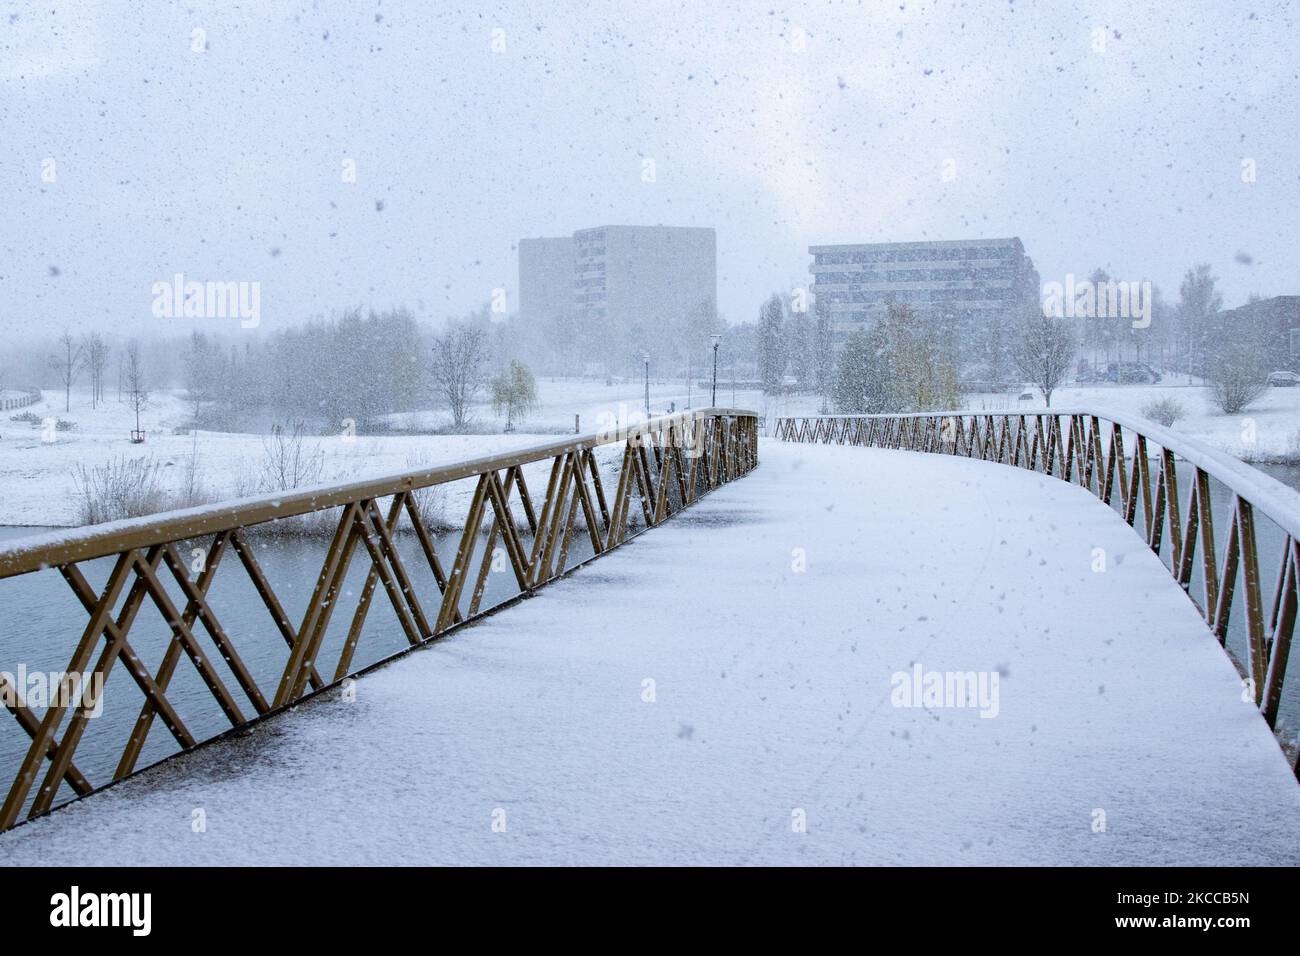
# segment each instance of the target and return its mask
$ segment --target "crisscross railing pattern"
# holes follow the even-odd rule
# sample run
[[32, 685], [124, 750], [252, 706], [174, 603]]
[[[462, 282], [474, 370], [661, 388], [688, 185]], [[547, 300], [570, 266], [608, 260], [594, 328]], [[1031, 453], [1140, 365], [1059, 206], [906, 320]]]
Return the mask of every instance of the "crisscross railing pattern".
[[[1277, 731], [1292, 640], [1296, 625], [1300, 566], [1300, 495], [1261, 472], [1147, 420], [1075, 410], [1006, 413], [947, 412], [886, 415], [785, 417], [777, 421], [773, 437], [783, 441], [867, 446], [970, 457], [1038, 471], [1083, 486], [1120, 514], [1164, 561], [1177, 582], [1191, 598], [1221, 644], [1227, 646], [1235, 595], [1244, 607], [1242, 654], [1231, 656], [1269, 727]], [[1279, 555], [1270, 601], [1265, 602], [1257, 514], [1276, 526]], [[1225, 539], [1216, 539], [1213, 484], [1221, 487], [1229, 522]]]
[[[567, 572], [574, 535], [585, 536], [594, 558], [625, 542], [633, 525], [652, 528], [717, 486], [745, 474], [757, 464], [757, 422], [753, 413], [725, 408], [654, 418], [641, 425], [424, 471], [219, 505], [85, 529], [72, 535], [39, 536], [0, 547], [0, 579], [57, 569], [88, 615], [57, 695], [41, 713], [22, 700], [22, 687], [0, 686], [6, 707], [31, 739], [0, 809], [0, 830], [52, 809], [64, 783], [80, 796], [103, 785], [78, 768], [75, 757], [102, 688], [119, 660], [143, 699], [111, 780], [120, 780], [135, 771], [153, 726], [159, 719], [181, 752], [202, 743], [167, 693], [186, 658], [231, 729], [290, 705], [354, 672], [356, 651], [374, 595], [382, 589], [409, 646], [420, 645], [481, 614], [488, 575], [502, 551], [521, 595], [536, 589]], [[256, 526], [330, 509], [340, 512], [303, 615], [293, 622], [250, 540]], [[239, 652], [251, 636], [228, 631], [208, 597], [214, 576], [232, 564], [232, 552], [268, 613], [263, 624], [285, 643], [284, 665], [276, 686], [260, 686]], [[451, 566], [445, 569], [419, 502], [419, 490], [458, 481], [474, 483]], [[321, 670], [324, 636], [332, 618], [347, 602], [346, 577], [356, 555], [369, 564], [335, 666]], [[152, 604], [171, 633], [157, 668], [151, 669], [129, 639], [146, 604]], [[396, 542], [399, 533], [414, 534], [437, 591], [418, 587]], [[91, 586], [79, 565], [102, 559], [113, 562], [104, 587]], [[528, 487], [525, 471], [550, 461], [549, 477], [539, 502]], [[210, 540], [200, 570], [186, 564], [179, 543]], [[597, 448], [623, 445], [604, 465], [617, 475], [612, 497], [607, 494]]]

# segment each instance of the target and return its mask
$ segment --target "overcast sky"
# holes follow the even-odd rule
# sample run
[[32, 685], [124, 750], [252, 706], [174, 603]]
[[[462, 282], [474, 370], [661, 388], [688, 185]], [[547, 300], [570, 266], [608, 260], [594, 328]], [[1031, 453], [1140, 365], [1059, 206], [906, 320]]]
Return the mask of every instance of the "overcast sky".
[[[194, 280], [260, 281], [264, 329], [348, 307], [404, 304], [428, 320], [470, 311], [501, 287], [515, 309], [518, 239], [614, 222], [716, 227], [720, 308], [730, 321], [753, 319], [765, 294], [808, 282], [808, 244], [1019, 235], [1046, 282], [1106, 265], [1116, 278], [1151, 278], [1174, 300], [1182, 271], [1195, 261], [1210, 261], [1231, 307], [1250, 294], [1300, 294], [1300, 12], [1286, 2], [834, 2], [775, 8], [762, 3], [548, 2], [520, 4], [201, 2], [0, 2], [0, 329], [10, 334], [99, 324], [126, 331], [190, 326], [150, 316], [151, 284], [179, 272]], [[1254, 160], [1256, 182], [1243, 182], [1243, 160]], [[355, 161], [356, 183], [343, 181], [344, 160]]]

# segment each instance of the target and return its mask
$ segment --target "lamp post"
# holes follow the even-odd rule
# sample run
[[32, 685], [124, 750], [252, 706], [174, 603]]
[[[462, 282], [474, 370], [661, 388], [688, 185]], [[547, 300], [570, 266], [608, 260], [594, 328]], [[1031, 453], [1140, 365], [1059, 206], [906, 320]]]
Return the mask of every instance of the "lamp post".
[[645, 406], [646, 419], [649, 420], [650, 416], [650, 406], [649, 379], [648, 375], [650, 356], [648, 352], [643, 352], [644, 372]]
[[712, 341], [713, 357], [712, 396], [711, 405], [716, 408], [717, 402], [716, 398], [717, 378], [717, 370], [718, 352], [720, 343], [721, 335], [714, 333], [711, 337]]

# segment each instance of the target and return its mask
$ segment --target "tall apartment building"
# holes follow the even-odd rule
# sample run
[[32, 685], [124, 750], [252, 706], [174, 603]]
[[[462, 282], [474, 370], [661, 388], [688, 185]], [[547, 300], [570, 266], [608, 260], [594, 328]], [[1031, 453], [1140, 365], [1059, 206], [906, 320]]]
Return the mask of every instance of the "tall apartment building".
[[717, 292], [716, 235], [712, 228], [608, 225], [579, 230], [570, 237], [525, 239], [519, 242], [519, 312], [522, 322], [541, 324], [567, 319], [586, 333], [590, 346], [582, 353], [616, 369], [631, 361], [633, 350], [656, 348], [657, 338], [675, 323], [703, 309], [715, 309]]
[[959, 351], [970, 352], [972, 342], [993, 325], [1014, 320], [1026, 306], [1039, 301], [1039, 278], [1018, 237], [1006, 238], [919, 242], [812, 246], [813, 297], [819, 308], [828, 310], [837, 344], [855, 329], [867, 327], [885, 315], [890, 301], [909, 305], [921, 320], [947, 322], [956, 337]]
[[1217, 323], [1223, 328], [1231, 330], [1228, 334], [1243, 342], [1251, 342], [1265, 357], [1270, 371], [1287, 371], [1300, 372], [1300, 296], [1277, 296], [1254, 301], [1238, 308], [1221, 312]]
[[518, 245], [519, 265], [519, 305], [521, 317], [527, 309], [529, 320], [539, 323], [553, 321], [564, 316], [571, 310], [575, 273], [574, 243], [571, 238], [523, 238]]

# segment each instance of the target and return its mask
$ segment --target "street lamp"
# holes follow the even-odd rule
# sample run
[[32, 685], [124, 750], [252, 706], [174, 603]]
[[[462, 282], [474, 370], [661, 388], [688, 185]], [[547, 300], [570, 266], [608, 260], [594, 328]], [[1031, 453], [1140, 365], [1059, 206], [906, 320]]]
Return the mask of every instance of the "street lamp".
[[717, 369], [718, 353], [721, 337], [720, 333], [711, 335], [712, 342], [713, 356], [712, 400], [711, 405], [715, 408], [717, 404], [716, 396], [717, 378]]
[[649, 379], [648, 375], [650, 356], [648, 352], [643, 352], [644, 372], [645, 404], [645, 411], [647, 422], [650, 417], [650, 406]]

